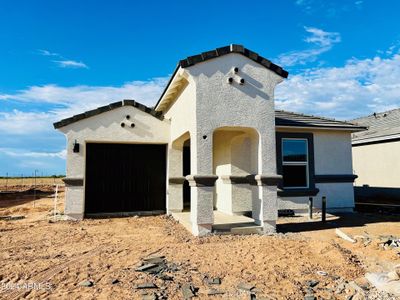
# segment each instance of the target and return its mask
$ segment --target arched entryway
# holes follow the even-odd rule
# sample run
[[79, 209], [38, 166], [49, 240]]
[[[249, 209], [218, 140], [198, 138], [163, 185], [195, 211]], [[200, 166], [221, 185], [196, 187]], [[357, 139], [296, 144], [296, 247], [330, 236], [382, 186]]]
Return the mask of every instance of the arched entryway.
[[213, 136], [213, 173], [219, 176], [216, 182], [214, 198], [214, 209], [229, 214], [241, 214], [251, 216], [254, 204], [258, 199], [258, 191], [257, 186], [251, 185], [248, 179], [250, 175], [258, 174], [258, 152], [259, 136], [256, 130], [252, 128], [240, 127], [222, 127], [215, 130]]

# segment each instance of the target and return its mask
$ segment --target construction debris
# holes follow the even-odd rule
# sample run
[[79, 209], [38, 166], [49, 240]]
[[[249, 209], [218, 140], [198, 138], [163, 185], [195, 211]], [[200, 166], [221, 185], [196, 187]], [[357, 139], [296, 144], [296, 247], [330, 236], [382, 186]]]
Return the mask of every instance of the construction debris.
[[224, 292], [213, 288], [209, 290], [208, 289], [207, 295], [221, 295], [226, 293]]
[[93, 281], [89, 280], [84, 280], [86, 281], [83, 281], [79, 283], [79, 286], [88, 287], [92, 287], [94, 285]]
[[24, 219], [25, 217], [26, 216], [18, 215], [16, 216], [0, 216], [0, 220], [9, 221]]
[[185, 300], [187, 299], [191, 299], [191, 298], [195, 297], [198, 290], [198, 289], [193, 286], [194, 285], [188, 284], [184, 284], [182, 287], [182, 293]]
[[151, 282], [146, 282], [144, 283], [139, 284], [134, 288], [139, 289], [154, 289], [158, 287], [153, 283]]
[[247, 291], [252, 291], [255, 287], [254, 285], [246, 283], [239, 283], [238, 288], [239, 289]]
[[[392, 294], [396, 296], [400, 296], [400, 280], [398, 279], [393, 279], [393, 276], [394, 277], [392, 272], [389, 272], [385, 273], [366, 273], [365, 278], [379, 291], [381, 291]], [[397, 273], [396, 269], [395, 272]]]
[[352, 243], [356, 243], [356, 240], [352, 238], [348, 235], [346, 234], [338, 228], [336, 228], [335, 231], [336, 235], [347, 241], [351, 242]]
[[386, 250], [389, 249], [393, 248], [397, 248], [400, 247], [400, 239], [395, 237], [391, 237], [387, 239], [382, 243], [380, 243], [380, 247]]

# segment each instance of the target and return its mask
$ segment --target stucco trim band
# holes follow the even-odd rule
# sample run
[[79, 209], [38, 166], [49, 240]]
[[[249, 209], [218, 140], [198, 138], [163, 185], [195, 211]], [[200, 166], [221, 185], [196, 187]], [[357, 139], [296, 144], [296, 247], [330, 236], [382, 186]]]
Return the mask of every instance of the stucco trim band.
[[216, 181], [218, 178], [218, 176], [216, 175], [188, 175], [186, 176], [186, 180], [188, 180], [189, 184], [189, 186], [194, 187], [210, 187], [214, 186]]
[[316, 175], [314, 176], [316, 184], [317, 183], [333, 183], [350, 182], [354, 182], [355, 180], [358, 176], [353, 174], [335, 174], [333, 175]]
[[71, 178], [65, 177], [67, 178], [63, 178], [62, 181], [68, 186], [83, 186], [84, 181], [83, 178], [73, 178], [69, 177]]
[[278, 174], [258, 174], [256, 175], [249, 175], [248, 174], [247, 179], [250, 184], [250, 185], [267, 186], [278, 186], [282, 180], [282, 176]]
[[174, 184], [179, 185], [184, 183], [186, 179], [186, 178], [182, 176], [183, 177], [170, 177], [169, 180], [169, 184]]
[[[223, 183], [230, 184], [249, 184], [248, 175], [221, 175], [220, 178], [221, 178]], [[255, 175], [251, 175], [249, 176], [253, 176]]]
[[279, 188], [277, 193], [279, 197], [291, 197], [310, 196], [314, 196], [318, 194], [319, 193], [319, 189], [317, 188], [305, 188], [303, 189], [286, 189], [284, 190], [280, 189]]

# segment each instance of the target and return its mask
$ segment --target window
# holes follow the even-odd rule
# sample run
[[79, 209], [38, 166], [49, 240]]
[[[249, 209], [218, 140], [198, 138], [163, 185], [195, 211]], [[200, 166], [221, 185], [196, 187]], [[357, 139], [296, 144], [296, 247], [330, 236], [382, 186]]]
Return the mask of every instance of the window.
[[303, 138], [281, 138], [282, 160], [282, 165], [283, 187], [286, 188], [309, 188], [309, 169], [308, 140]]

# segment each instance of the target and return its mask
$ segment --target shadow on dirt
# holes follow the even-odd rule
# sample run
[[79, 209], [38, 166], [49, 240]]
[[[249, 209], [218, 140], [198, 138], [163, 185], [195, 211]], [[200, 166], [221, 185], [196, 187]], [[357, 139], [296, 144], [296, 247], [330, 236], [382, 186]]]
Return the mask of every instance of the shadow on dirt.
[[400, 214], [391, 214], [393, 215], [381, 214], [376, 212], [372, 213], [355, 212], [353, 213], [336, 213], [333, 215], [339, 218], [331, 219], [327, 218], [327, 221], [324, 223], [320, 221], [320, 217], [317, 217], [312, 220], [304, 222], [290, 222], [277, 225], [277, 231], [285, 233], [288, 232], [302, 232], [322, 230], [329, 229], [345, 227], [361, 227], [367, 224], [377, 223], [392, 222], [396, 222], [400, 221]]
[[49, 197], [54, 194], [54, 191], [47, 189], [42, 189], [39, 187], [35, 189], [33, 188], [29, 188], [25, 190], [18, 191], [14, 191], [0, 192], [0, 208], [6, 208], [24, 204], [30, 202], [34, 200], [38, 200], [40, 199]]

